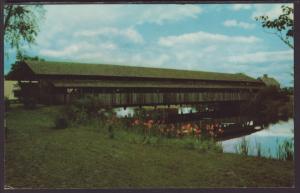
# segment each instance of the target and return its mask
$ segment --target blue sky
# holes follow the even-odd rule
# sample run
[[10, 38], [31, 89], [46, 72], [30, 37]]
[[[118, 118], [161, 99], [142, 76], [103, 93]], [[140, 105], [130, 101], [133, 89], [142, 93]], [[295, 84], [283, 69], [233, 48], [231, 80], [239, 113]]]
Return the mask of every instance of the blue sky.
[[[264, 15], [275, 17], [280, 14], [280, 4], [211, 4], [169, 5], [108, 5], [95, 4], [91, 5], [45, 5], [46, 14], [40, 25], [40, 31], [35, 45], [29, 46], [24, 44], [23, 48], [28, 55], [41, 57], [47, 60], [58, 61], [71, 61], [91, 63], [100, 63], [155, 67], [207, 71], [237, 73], [241, 72], [256, 78], [265, 74], [274, 77], [284, 86], [290, 86], [294, 83], [292, 75], [294, 62], [293, 51], [274, 35], [266, 32], [254, 18], [255, 16]], [[5, 51], [9, 55], [5, 59], [4, 71], [7, 73], [15, 59], [15, 51], [5, 46]]]

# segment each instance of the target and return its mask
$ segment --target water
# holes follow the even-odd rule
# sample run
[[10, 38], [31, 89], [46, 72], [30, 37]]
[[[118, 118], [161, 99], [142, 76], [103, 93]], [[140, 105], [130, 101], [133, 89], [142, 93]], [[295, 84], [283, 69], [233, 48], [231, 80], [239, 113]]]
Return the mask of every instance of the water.
[[[116, 113], [116, 116], [121, 118], [124, 117], [132, 117], [134, 115], [135, 109], [138, 109], [133, 107], [129, 107], [125, 109], [123, 108], [114, 108], [114, 112]], [[195, 107], [179, 107], [178, 105], [177, 110], [178, 108], [178, 114], [183, 114], [196, 113], [197, 111]]]
[[125, 108], [127, 109], [121, 108], [115, 108], [114, 111], [115, 112], [117, 117], [121, 118], [126, 117], [132, 117], [134, 115], [135, 109], [136, 108]]
[[178, 114], [183, 114], [196, 113], [197, 111], [195, 107], [179, 107], [178, 110]]
[[279, 121], [278, 123], [269, 125], [269, 126], [264, 129], [260, 131], [258, 131], [249, 135], [244, 136], [227, 140], [221, 142], [223, 149], [224, 152], [232, 153], [236, 153], [236, 148], [242, 141], [244, 139], [248, 142], [249, 148], [249, 155], [257, 156], [258, 143], [261, 147], [261, 155], [264, 157], [268, 157], [277, 158], [277, 152], [279, 144], [281, 144], [286, 140], [292, 140], [293, 142], [294, 136], [294, 120], [292, 119], [287, 120], [289, 121]]

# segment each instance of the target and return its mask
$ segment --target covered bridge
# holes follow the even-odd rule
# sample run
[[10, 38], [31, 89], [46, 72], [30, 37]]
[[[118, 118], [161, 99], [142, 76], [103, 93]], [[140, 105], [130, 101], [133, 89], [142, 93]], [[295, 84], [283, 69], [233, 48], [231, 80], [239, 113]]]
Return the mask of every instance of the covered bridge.
[[89, 94], [98, 96], [104, 105], [125, 107], [130, 106], [153, 105], [190, 104], [194, 104], [212, 102], [236, 102], [247, 101], [257, 91], [265, 85], [262, 81], [252, 78], [241, 73], [234, 74], [183, 70], [127, 66], [100, 64], [93, 64], [66, 62], [41, 61], [22, 61], [16, 70], [7, 77], [8, 79], [21, 81], [26, 87], [28, 93], [35, 97], [42, 103], [67, 103], [74, 98], [84, 95]]

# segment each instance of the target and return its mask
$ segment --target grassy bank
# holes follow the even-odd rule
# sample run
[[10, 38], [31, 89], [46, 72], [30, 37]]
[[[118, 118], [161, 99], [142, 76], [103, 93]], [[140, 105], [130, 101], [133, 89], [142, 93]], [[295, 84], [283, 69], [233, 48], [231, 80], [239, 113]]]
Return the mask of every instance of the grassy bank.
[[142, 143], [139, 135], [132, 133], [115, 131], [113, 140], [109, 136], [107, 130], [101, 125], [73, 127], [62, 129], [53, 129], [56, 115], [60, 111], [60, 107], [44, 107], [33, 110], [26, 110], [15, 107], [10, 110], [7, 115], [8, 134], [5, 146], [5, 184], [12, 187], [41, 188], [109, 188], [120, 187], [124, 188], [131, 187], [181, 187], [185, 188], [192, 187], [263, 187], [292, 186], [294, 181], [294, 162], [242, 156], [240, 155], [211, 152], [202, 152], [195, 149], [182, 146], [171, 139], [166, 139], [160, 143]]

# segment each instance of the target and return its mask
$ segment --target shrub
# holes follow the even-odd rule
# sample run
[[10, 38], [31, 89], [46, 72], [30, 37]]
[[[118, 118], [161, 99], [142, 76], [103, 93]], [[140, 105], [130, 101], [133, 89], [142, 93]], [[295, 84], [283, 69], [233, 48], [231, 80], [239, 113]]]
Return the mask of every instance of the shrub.
[[68, 122], [66, 118], [64, 117], [59, 117], [55, 119], [55, 128], [58, 129], [64, 129], [68, 127]]
[[241, 111], [247, 114], [255, 117], [259, 119], [259, 118], [264, 117], [264, 120], [271, 123], [280, 119], [281, 116], [293, 117], [293, 104], [291, 101], [290, 97], [285, 93], [274, 87], [265, 87], [258, 92], [255, 97], [254, 97], [246, 104], [242, 105]]

